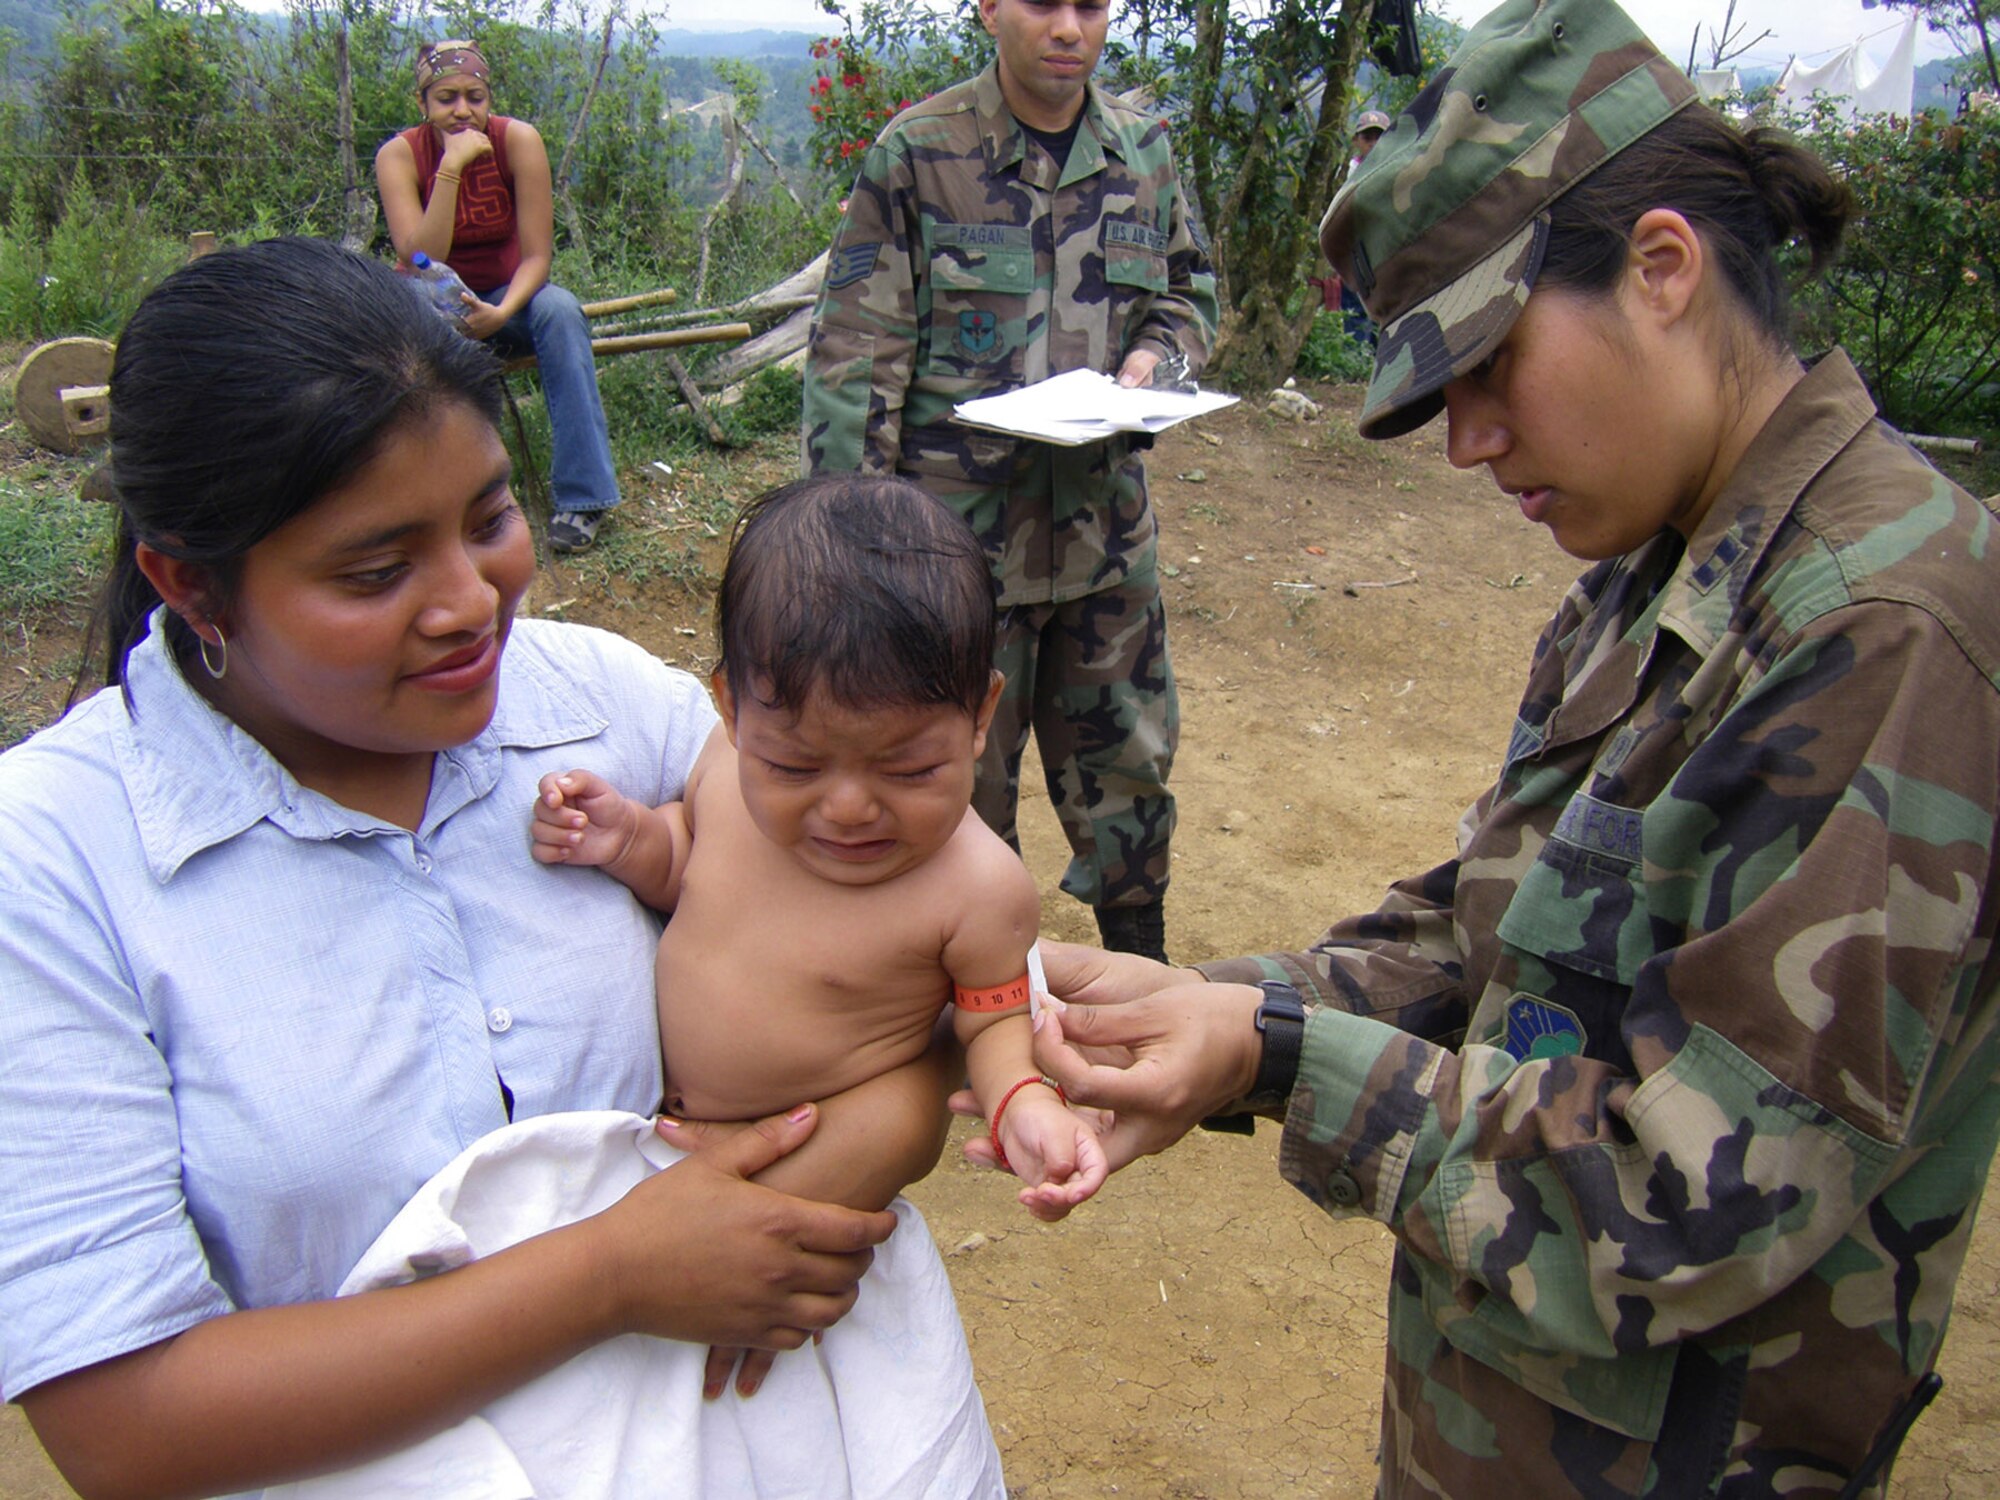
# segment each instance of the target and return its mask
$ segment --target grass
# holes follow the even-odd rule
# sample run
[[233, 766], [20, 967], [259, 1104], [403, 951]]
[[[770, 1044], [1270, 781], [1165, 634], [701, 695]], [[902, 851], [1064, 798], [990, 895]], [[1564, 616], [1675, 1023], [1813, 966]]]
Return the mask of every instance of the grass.
[[560, 561], [565, 578], [618, 603], [632, 603], [633, 590], [662, 581], [697, 596], [710, 593], [729, 532], [741, 506], [757, 493], [797, 476], [796, 415], [782, 432], [760, 437], [733, 449], [718, 449], [689, 433], [643, 464], [620, 464], [625, 499], [590, 551]]
[[1933, 452], [1925, 455], [1941, 472], [1975, 496], [1983, 497], [2000, 495], [2000, 447], [1989, 445], [1981, 454], [1973, 455]]
[[94, 597], [114, 530], [114, 513], [108, 506], [75, 498], [73, 486], [67, 494], [54, 484], [25, 486], [0, 478], [0, 617], [17, 620], [65, 606], [81, 611]]

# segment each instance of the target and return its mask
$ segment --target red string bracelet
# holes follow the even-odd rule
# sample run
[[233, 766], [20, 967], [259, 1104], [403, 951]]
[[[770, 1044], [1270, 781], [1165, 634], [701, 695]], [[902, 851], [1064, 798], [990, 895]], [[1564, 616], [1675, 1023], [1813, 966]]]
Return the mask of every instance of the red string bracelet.
[[1023, 1088], [1032, 1084], [1042, 1084], [1054, 1090], [1063, 1103], [1067, 1105], [1067, 1095], [1057, 1081], [1045, 1075], [1033, 1075], [1019, 1080], [1006, 1091], [994, 1111], [989, 1124], [989, 1137], [994, 1149], [998, 1164], [1004, 1170], [1013, 1171], [1000, 1141], [999, 1130], [1004, 1112], [1012, 1098]]

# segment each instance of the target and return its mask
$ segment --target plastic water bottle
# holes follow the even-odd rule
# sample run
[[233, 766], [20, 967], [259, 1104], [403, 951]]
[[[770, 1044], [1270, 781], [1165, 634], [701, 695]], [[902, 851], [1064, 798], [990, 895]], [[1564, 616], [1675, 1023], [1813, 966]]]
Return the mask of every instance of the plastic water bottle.
[[472, 294], [466, 284], [448, 265], [435, 261], [424, 252], [418, 250], [410, 257], [418, 290], [432, 308], [442, 316], [462, 325], [466, 309], [462, 299]]

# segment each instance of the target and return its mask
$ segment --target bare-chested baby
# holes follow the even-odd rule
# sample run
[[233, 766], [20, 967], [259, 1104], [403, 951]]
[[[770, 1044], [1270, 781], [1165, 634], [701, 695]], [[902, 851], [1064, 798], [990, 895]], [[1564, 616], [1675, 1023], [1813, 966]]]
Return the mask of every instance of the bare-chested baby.
[[[712, 680], [722, 719], [691, 773], [683, 800], [653, 809], [631, 801], [586, 769], [544, 778], [533, 821], [534, 856], [543, 862], [601, 866], [670, 918], [658, 952], [656, 980], [669, 1112], [700, 1120], [747, 1120], [849, 1088], [921, 1058], [947, 1005], [1001, 1160], [1026, 1183], [1019, 1198], [1038, 1218], [1058, 1218], [1097, 1191], [1109, 1169], [1091, 1122], [1071, 1111], [1032, 1061], [1027, 954], [1039, 924], [1036, 886], [1017, 855], [969, 810], [975, 769], [1003, 681], [993, 668], [994, 590], [979, 540], [960, 516], [910, 483], [845, 473], [798, 481], [755, 500], [737, 524], [715, 610], [721, 658]], [[773, 1185], [812, 1195], [811, 1180]]]

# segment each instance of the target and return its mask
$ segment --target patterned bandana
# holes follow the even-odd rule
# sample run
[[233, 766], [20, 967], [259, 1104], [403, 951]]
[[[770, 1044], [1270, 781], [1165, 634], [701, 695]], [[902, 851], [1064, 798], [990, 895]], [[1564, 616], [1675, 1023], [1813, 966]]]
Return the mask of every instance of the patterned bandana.
[[468, 40], [446, 40], [425, 45], [420, 51], [416, 64], [417, 89], [421, 98], [438, 78], [455, 75], [467, 75], [486, 83], [489, 78], [488, 65], [475, 44]]

